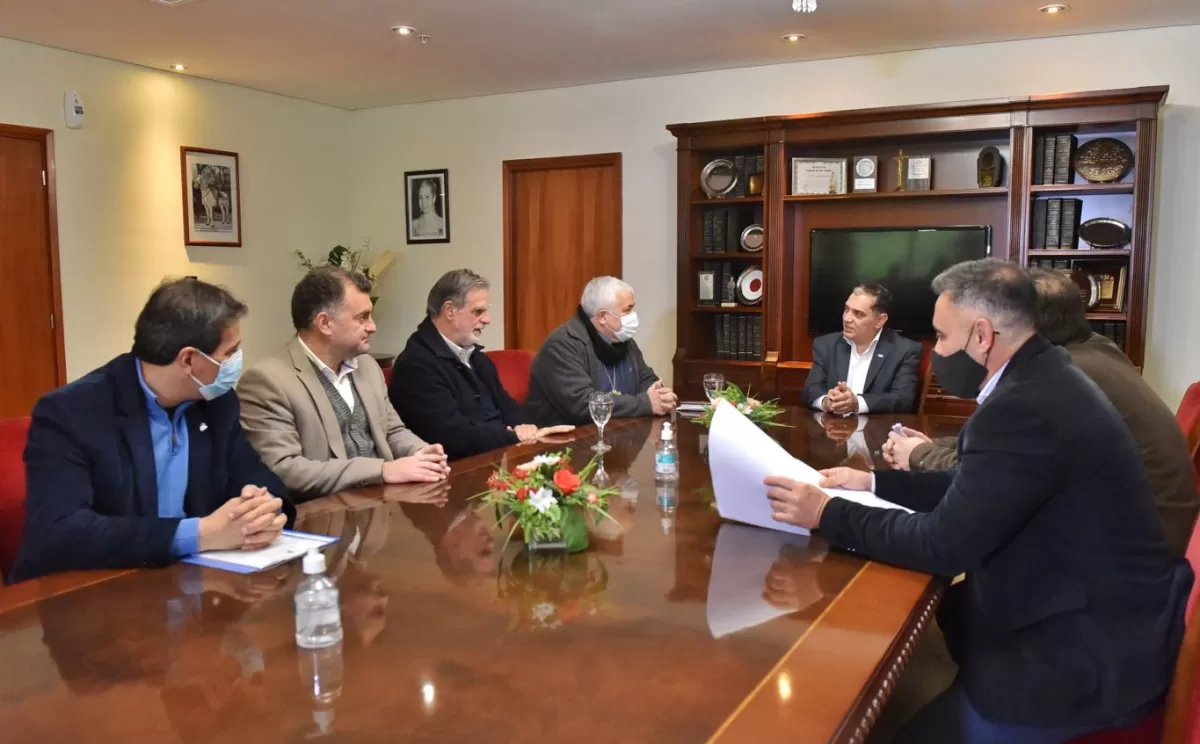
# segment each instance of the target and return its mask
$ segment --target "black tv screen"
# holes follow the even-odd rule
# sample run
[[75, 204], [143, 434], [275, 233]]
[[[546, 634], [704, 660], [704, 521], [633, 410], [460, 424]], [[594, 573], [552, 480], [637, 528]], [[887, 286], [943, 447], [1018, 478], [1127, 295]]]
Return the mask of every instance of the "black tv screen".
[[843, 310], [847, 297], [857, 284], [880, 283], [893, 294], [888, 327], [908, 337], [926, 338], [933, 335], [932, 314], [936, 298], [930, 287], [933, 278], [942, 271], [959, 262], [984, 258], [990, 254], [990, 226], [958, 226], [954, 227], [846, 229], [811, 229], [809, 305], [809, 326], [814, 335], [841, 331]]

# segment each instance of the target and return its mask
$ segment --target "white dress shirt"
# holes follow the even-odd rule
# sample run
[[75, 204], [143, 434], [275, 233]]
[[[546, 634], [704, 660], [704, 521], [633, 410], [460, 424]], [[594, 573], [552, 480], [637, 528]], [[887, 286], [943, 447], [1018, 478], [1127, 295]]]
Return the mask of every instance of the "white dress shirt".
[[326, 364], [315, 355], [302, 339], [298, 338], [299, 342], [306, 354], [319, 370], [334, 386], [351, 411], [354, 411], [355, 399], [350, 374], [357, 369], [357, 358], [352, 358], [342, 363], [340, 370], [336, 373]]
[[470, 358], [476, 347], [475, 345], [465, 348], [461, 347], [439, 332], [439, 333], [449, 348], [461, 362], [471, 369]]
[[[868, 406], [862, 395], [865, 387], [869, 369], [876, 347], [883, 330], [881, 328], [869, 345], [861, 354], [857, 352], [857, 347], [853, 341], [843, 336], [843, 340], [850, 346], [850, 356], [846, 384], [857, 397], [858, 413], [863, 414], [870, 412]], [[814, 404], [815, 408], [822, 410], [826, 396], [821, 396]]]

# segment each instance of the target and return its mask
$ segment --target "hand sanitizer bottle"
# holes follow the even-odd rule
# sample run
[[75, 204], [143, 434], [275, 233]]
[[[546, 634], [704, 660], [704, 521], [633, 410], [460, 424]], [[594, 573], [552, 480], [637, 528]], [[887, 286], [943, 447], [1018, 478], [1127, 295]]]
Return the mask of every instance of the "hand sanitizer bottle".
[[334, 582], [325, 575], [326, 566], [324, 554], [312, 549], [303, 557], [303, 570], [307, 577], [298, 587], [294, 599], [294, 607], [296, 626], [296, 642], [299, 647], [308, 649], [329, 647], [342, 641], [343, 632], [340, 614], [339, 592]]
[[655, 455], [655, 478], [659, 481], [676, 481], [679, 477], [678, 454], [674, 439], [674, 433], [671, 423], [668, 421], [663, 423], [660, 438]]

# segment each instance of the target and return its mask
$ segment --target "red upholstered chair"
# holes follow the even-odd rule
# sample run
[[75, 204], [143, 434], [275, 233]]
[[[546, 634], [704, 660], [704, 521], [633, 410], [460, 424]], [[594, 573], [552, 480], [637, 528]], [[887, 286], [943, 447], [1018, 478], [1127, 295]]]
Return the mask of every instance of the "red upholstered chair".
[[31, 419], [25, 418], [0, 420], [0, 574], [8, 572], [15, 559], [24, 525], [25, 475], [23, 460], [23, 452]]
[[[1187, 625], [1174, 676], [1165, 706], [1159, 708], [1140, 723], [1126, 728], [1101, 731], [1074, 739], [1069, 744], [1200, 744], [1200, 686], [1196, 685], [1200, 662], [1200, 619], [1193, 612], [1199, 594], [1200, 581], [1192, 589], [1187, 610]], [[1200, 521], [1194, 529], [1185, 555], [1195, 571], [1200, 577]], [[1198, 387], [1195, 383], [1188, 391], [1189, 395]]]
[[1189, 443], [1193, 457], [1193, 464], [1200, 475], [1200, 381], [1190, 385], [1185, 394], [1177, 411], [1177, 421]]
[[502, 385], [512, 398], [519, 404], [524, 404], [528, 394], [531, 372], [531, 366], [535, 355], [532, 351], [516, 349], [487, 351], [486, 353], [495, 365]]
[[390, 382], [392, 377], [393, 367], [389, 366], [390, 367], [383, 368], [382, 371], [385, 381], [385, 386], [390, 386]]

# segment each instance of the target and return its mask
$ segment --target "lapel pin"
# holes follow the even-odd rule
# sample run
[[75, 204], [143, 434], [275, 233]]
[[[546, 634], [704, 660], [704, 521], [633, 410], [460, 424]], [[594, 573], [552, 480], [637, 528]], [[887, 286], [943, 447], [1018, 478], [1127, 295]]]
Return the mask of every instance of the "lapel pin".
[[884, 358], [884, 354], [880, 353], [878, 353], [877, 356], [879, 358]]
[[206, 423], [202, 422], [199, 426], [199, 431], [202, 432], [206, 431], [208, 427]]

